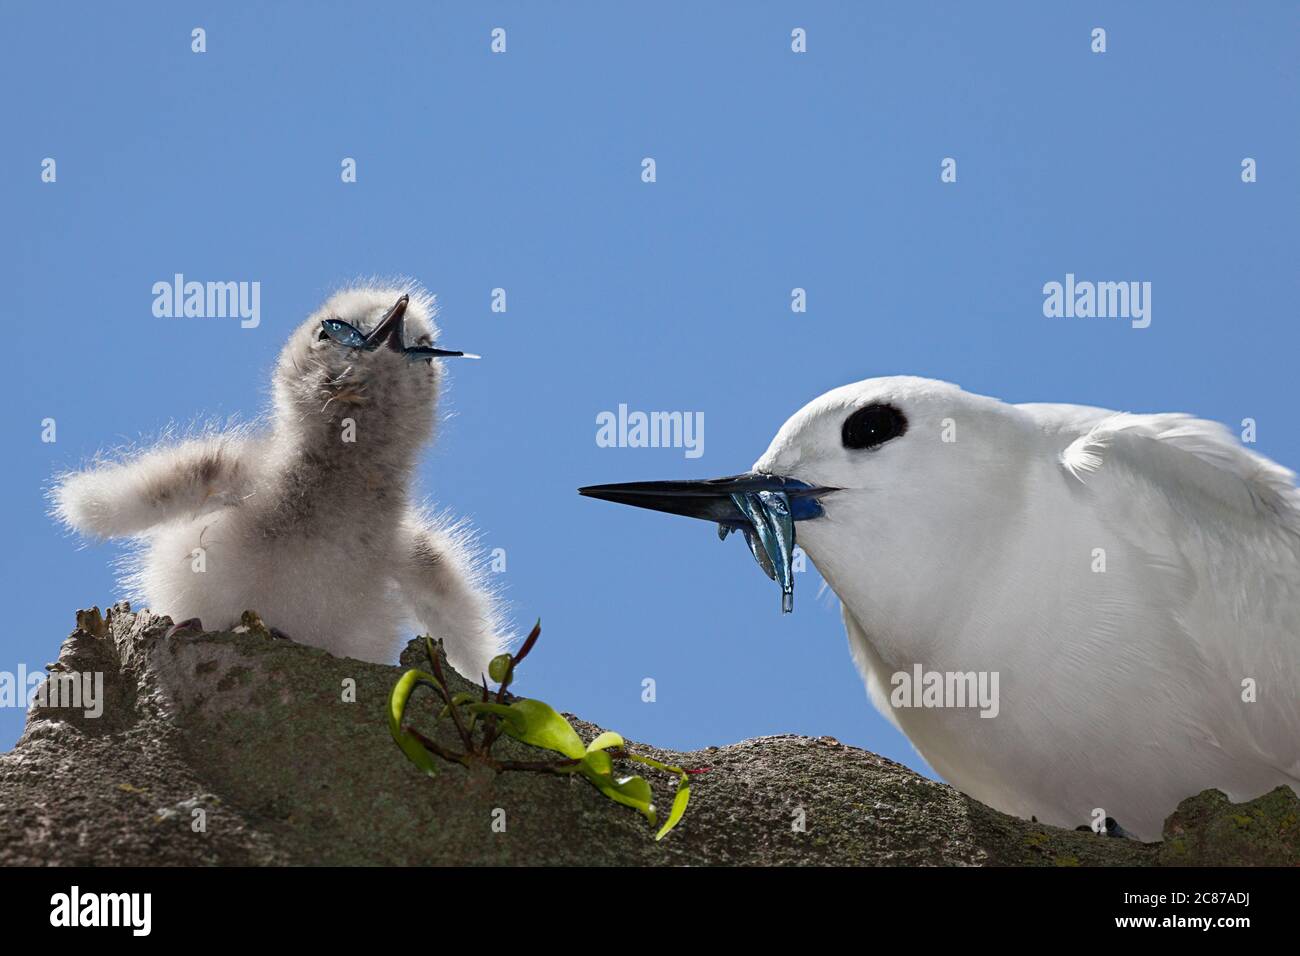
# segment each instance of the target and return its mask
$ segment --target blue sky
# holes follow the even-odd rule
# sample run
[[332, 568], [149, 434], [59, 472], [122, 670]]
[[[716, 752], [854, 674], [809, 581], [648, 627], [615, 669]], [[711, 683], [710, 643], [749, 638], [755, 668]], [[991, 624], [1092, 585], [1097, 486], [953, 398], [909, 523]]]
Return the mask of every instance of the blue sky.
[[[486, 356], [450, 367], [449, 419], [421, 468], [422, 492], [475, 522], [485, 547], [506, 549], [503, 589], [520, 630], [542, 616], [544, 640], [521, 674], [520, 690], [639, 739], [685, 749], [780, 732], [832, 735], [920, 768], [910, 745], [872, 710], [850, 661], [836, 604], [818, 599], [815, 569], [800, 576], [790, 617], [737, 538], [719, 544], [711, 526], [578, 498], [583, 483], [728, 474], [747, 469], [788, 415], [824, 390], [866, 377], [905, 373], [940, 378], [1011, 401], [1060, 401], [1258, 421], [1258, 451], [1300, 467], [1296, 398], [1300, 134], [1300, 7], [1290, 3], [1002, 4], [277, 4], [84, 6], [7, 2], [0, 14], [0, 79], [7, 91], [0, 176], [10, 367], [1, 479], [5, 621], [0, 671], [53, 661], [79, 606], [112, 603], [114, 545], [81, 548], [44, 515], [48, 479], [105, 447], [205, 417], [253, 417], [264, 407], [270, 368], [286, 334], [342, 280], [373, 273], [414, 275], [439, 297], [444, 342]], [[1043, 316], [1043, 283], [1078, 277], [1152, 282], [1152, 325]], [[261, 282], [261, 321], [154, 318], [151, 287], [179, 272], [192, 279]], [[705, 413], [704, 452], [596, 446], [596, 415], [619, 407]], [[24, 713], [0, 708], [0, 747], [17, 739]], [[507, 30], [507, 53], [489, 52], [491, 28]], [[806, 28], [808, 53], [790, 52], [792, 28]], [[340, 182], [342, 158], [357, 159], [358, 182]], [[807, 313], [790, 311], [792, 288], [807, 289]], [[939, 181], [944, 157], [957, 159], [957, 183]], [[1090, 52], [1092, 28], [1107, 29], [1107, 52]], [[207, 29], [207, 53], [191, 53], [193, 27]], [[489, 310], [494, 287], [507, 289], [507, 313]], [[1257, 160], [1258, 182], [1241, 182], [1242, 158]], [[57, 420], [57, 442], [41, 442], [42, 419]], [[642, 158], [655, 158], [657, 182], [641, 182]], [[57, 160], [57, 182], [41, 182], [43, 158]], [[656, 703], [641, 701], [643, 678], [657, 681]]]

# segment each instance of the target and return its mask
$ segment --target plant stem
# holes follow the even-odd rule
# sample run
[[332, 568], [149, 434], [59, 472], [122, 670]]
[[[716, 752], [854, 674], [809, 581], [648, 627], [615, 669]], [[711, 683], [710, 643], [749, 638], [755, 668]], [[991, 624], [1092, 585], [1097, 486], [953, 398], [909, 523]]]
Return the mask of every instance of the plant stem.
[[[510, 663], [496, 695], [496, 703], [504, 705], [507, 688], [512, 681], [515, 668], [530, 652], [540, 636], [541, 623], [539, 618], [518, 652], [512, 655]], [[483, 752], [487, 755], [495, 742], [499, 733], [498, 718], [494, 715], [489, 715], [484, 722]], [[487, 689], [484, 683], [484, 700], [487, 701]]]
[[457, 754], [433, 740], [427, 737], [414, 728], [408, 725], [404, 729], [424, 747], [432, 753], [449, 762], [464, 764], [467, 755]]
[[471, 735], [465, 726], [459, 710], [450, 693], [441, 664], [440, 657], [430, 645], [431, 659], [431, 667], [435, 676], [439, 683], [457, 730], [468, 753], [474, 753], [475, 749]]
[[431, 753], [449, 762], [456, 763], [466, 766], [476, 757], [496, 771], [544, 772], [558, 774], [572, 773], [581, 764], [580, 760], [570, 758], [556, 761], [535, 761], [493, 760], [480, 754], [458, 754], [426, 736], [410, 725], [403, 728]]
[[621, 757], [649, 766], [664, 772], [673, 774], [683, 778], [687, 775], [687, 771], [680, 767], [666, 764], [649, 757], [629, 752], [625, 750], [620, 753]]

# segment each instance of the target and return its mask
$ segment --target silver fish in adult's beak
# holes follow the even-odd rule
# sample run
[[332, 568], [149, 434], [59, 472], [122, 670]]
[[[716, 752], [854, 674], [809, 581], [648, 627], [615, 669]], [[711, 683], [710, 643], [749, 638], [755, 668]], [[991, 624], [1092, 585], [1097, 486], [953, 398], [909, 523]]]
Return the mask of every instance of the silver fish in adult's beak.
[[717, 522], [721, 539], [739, 528], [742, 532], [756, 561], [768, 576], [781, 585], [783, 613], [791, 612], [793, 600], [793, 552], [795, 540], [794, 522], [820, 517], [824, 512], [819, 498], [837, 489], [813, 486], [797, 479], [775, 475], [748, 473], [718, 479], [635, 482], [581, 487], [578, 492], [585, 496]]

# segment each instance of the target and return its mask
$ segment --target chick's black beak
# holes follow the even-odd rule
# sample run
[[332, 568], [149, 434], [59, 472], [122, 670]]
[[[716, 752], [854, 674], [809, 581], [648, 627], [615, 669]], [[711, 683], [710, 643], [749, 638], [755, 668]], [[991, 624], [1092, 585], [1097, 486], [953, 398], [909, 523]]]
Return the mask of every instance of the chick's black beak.
[[837, 489], [811, 485], [791, 477], [752, 473], [705, 480], [678, 480], [635, 482], [589, 486], [578, 489], [581, 495], [658, 511], [706, 520], [730, 527], [747, 527], [750, 521], [733, 500], [732, 495], [763, 491], [781, 491], [789, 497], [793, 521], [806, 520], [821, 516], [824, 512], [819, 499]]
[[402, 352], [404, 348], [404, 315], [409, 302], [409, 295], [403, 294], [389, 310], [366, 338], [367, 346], [373, 348], [382, 344], [395, 351]]

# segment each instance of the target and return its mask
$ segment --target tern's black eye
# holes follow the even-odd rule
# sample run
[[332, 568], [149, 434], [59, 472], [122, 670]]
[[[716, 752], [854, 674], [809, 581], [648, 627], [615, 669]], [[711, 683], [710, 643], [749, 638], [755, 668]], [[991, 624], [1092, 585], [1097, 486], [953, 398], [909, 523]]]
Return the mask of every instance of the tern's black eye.
[[886, 404], [872, 404], [856, 410], [844, 422], [842, 430], [842, 442], [847, 449], [857, 450], [873, 448], [893, 438], [903, 435], [907, 429], [907, 420], [903, 413], [893, 406]]

